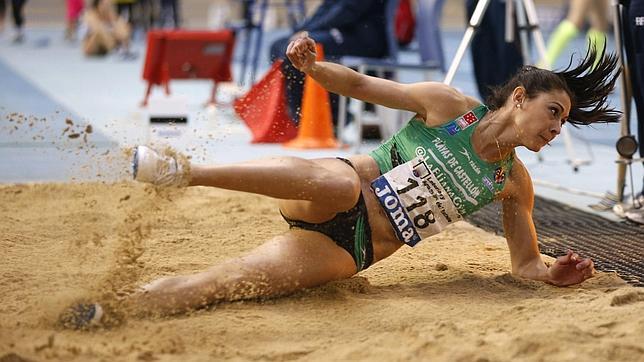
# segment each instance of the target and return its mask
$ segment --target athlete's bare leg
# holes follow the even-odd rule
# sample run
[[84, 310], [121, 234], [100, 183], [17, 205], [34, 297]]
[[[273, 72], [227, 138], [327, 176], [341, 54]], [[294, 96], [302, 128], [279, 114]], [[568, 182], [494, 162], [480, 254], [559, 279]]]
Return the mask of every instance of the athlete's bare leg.
[[[136, 314], [150, 312], [165, 315], [202, 307], [215, 302], [282, 295], [304, 288], [318, 286], [333, 280], [348, 278], [355, 274], [357, 269], [352, 256], [329, 238], [321, 233], [303, 230], [290, 230], [284, 234], [274, 238], [245, 255], [228, 260], [199, 273], [159, 279], [144, 286], [141, 291], [127, 297], [123, 303], [125, 309]], [[290, 217], [311, 222], [321, 222], [330, 219], [338, 212], [348, 210], [356, 204], [361, 191], [360, 178], [352, 167], [337, 159], [308, 160], [290, 157], [283, 157], [221, 166], [190, 166], [190, 185], [212, 186], [233, 190], [251, 192], [282, 199], [280, 206], [283, 213]], [[70, 325], [75, 328], [84, 327], [100, 317], [96, 317], [99, 304], [77, 306], [71, 310]], [[135, 164], [135, 174], [150, 171], [149, 162]], [[176, 166], [177, 162], [163, 162], [161, 166]], [[163, 173], [163, 175], [181, 174], [181, 170]]]
[[583, 26], [585, 21], [592, 4], [591, 3], [595, 0], [571, 0], [570, 5], [569, 12], [567, 16], [567, 20], [571, 22], [580, 30]]
[[589, 18], [590, 24], [592, 28], [602, 32], [608, 32], [609, 22], [608, 18], [610, 11], [608, 1], [604, 0], [592, 0], [590, 5]]
[[190, 185], [210, 186], [232, 190], [249, 192], [268, 196], [284, 200], [296, 200], [309, 201], [318, 207], [337, 212], [347, 210], [354, 206], [360, 194], [360, 180], [355, 170], [341, 160], [335, 159], [325, 159], [309, 160], [293, 157], [279, 157], [227, 165], [205, 166], [191, 166], [190, 177]]
[[154, 281], [144, 286], [142, 291], [130, 296], [125, 303], [126, 308], [137, 314], [150, 312], [165, 315], [184, 312], [188, 310], [204, 307], [215, 302], [278, 296], [290, 293], [305, 288], [315, 287], [330, 281], [349, 278], [356, 273], [355, 262], [351, 256], [327, 237], [319, 233], [305, 230], [292, 230], [282, 235], [274, 238], [243, 256], [233, 258], [212, 267], [206, 271], [194, 274], [164, 278]]

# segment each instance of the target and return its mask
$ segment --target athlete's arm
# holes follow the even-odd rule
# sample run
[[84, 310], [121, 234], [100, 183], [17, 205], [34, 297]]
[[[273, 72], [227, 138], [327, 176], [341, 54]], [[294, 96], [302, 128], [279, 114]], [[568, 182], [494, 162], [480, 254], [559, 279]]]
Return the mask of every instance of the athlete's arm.
[[296, 68], [308, 74], [330, 92], [357, 99], [370, 103], [379, 104], [390, 108], [406, 110], [413, 112], [425, 119], [430, 126], [442, 124], [446, 119], [453, 118], [461, 114], [464, 109], [469, 109], [473, 103], [472, 99], [463, 95], [455, 89], [447, 85], [436, 82], [424, 82], [409, 84], [403, 84], [389, 80], [365, 75], [339, 64], [327, 62], [315, 61], [315, 42], [305, 34], [291, 42], [288, 47], [286, 54]]
[[570, 285], [579, 283], [592, 276], [593, 270], [593, 262], [589, 259], [583, 259], [571, 251], [564, 256], [558, 258], [556, 262], [549, 268], [544, 263], [539, 252], [536, 232], [532, 216], [532, 211], [534, 203], [534, 193], [531, 179], [525, 167], [519, 160], [516, 159], [504, 191], [500, 196], [502, 201], [503, 211], [503, 222], [506, 238], [511, 255], [512, 273], [521, 277], [548, 282], [560, 286]]

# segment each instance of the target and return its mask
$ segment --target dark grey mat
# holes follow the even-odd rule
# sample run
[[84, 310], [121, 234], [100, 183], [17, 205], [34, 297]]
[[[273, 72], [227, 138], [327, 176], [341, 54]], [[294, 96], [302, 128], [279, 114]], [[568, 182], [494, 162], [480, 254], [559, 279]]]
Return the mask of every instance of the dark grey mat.
[[[572, 249], [584, 257], [591, 257], [595, 263], [596, 269], [602, 271], [615, 271], [626, 281], [637, 286], [644, 286], [644, 226], [629, 222], [616, 222], [566, 205], [559, 202], [536, 196], [533, 217], [537, 231], [540, 249], [543, 254], [555, 257], [565, 254], [568, 249]], [[466, 219], [471, 223], [486, 230], [503, 235], [500, 203], [495, 203], [484, 208]]]

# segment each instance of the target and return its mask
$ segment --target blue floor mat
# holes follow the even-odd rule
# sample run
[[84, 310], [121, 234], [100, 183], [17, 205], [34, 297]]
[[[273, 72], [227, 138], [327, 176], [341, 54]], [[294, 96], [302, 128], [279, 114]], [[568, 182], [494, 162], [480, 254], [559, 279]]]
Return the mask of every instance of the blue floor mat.
[[115, 143], [106, 136], [95, 130], [82, 122], [80, 117], [53, 99], [29, 81], [22, 77], [0, 59], [0, 78], [2, 82], [0, 89], [0, 146], [42, 147], [47, 145], [56, 147], [60, 141], [74, 139], [74, 134], [78, 134], [82, 141], [102, 145]]
[[0, 89], [0, 181], [5, 182], [80, 181], [103, 179], [107, 177], [111, 180], [118, 179], [117, 175], [124, 169], [123, 162], [110, 162], [118, 167], [105, 167], [105, 155], [117, 155], [118, 145], [113, 141], [59, 103], [18, 74], [5, 63], [0, 60], [0, 78], [2, 82]]

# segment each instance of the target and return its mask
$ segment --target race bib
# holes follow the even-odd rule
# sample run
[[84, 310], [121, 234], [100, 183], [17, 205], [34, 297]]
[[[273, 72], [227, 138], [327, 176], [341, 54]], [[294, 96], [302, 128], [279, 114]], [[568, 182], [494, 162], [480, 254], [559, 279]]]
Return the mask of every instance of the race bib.
[[371, 186], [391, 223], [399, 240], [411, 246], [415, 245], [423, 239], [438, 233], [448, 225], [462, 218], [445, 190], [424, 160], [421, 155], [409, 161], [396, 167], [374, 180]]

